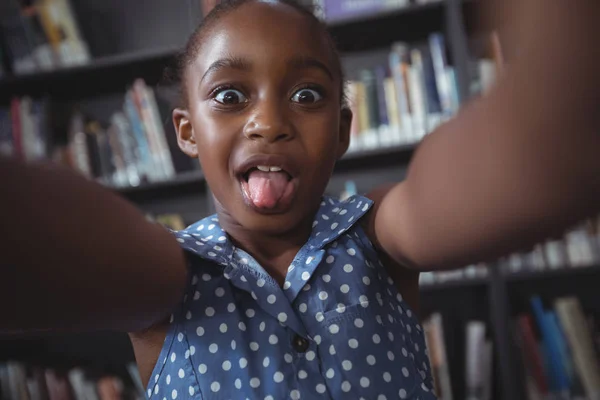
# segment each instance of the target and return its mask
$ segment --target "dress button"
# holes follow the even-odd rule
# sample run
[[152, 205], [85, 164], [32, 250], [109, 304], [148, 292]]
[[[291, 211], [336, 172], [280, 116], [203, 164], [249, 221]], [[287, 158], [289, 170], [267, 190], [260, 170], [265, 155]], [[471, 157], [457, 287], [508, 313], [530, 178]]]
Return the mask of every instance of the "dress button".
[[295, 335], [293, 339], [292, 344], [296, 352], [301, 353], [302, 353], [306, 352], [309, 346], [309, 344], [308, 340], [304, 338], [299, 335]]

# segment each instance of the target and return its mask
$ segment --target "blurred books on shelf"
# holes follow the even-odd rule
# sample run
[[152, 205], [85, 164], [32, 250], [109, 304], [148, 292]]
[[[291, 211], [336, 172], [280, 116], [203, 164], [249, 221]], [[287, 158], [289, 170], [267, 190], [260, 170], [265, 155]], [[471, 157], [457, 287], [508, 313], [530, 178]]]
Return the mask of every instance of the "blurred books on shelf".
[[[426, 43], [410, 45], [406, 43], [398, 42], [392, 45], [386, 64], [377, 65], [372, 68], [360, 70], [358, 79], [350, 80], [348, 84], [348, 102], [353, 114], [349, 152], [403, 144], [414, 144], [422, 140], [424, 136], [455, 115], [460, 107], [459, 96], [454, 67], [448, 62], [444, 35], [436, 32], [430, 34]], [[476, 78], [481, 91], [486, 90], [494, 80], [494, 63], [488, 60], [479, 60], [481, 72]]]
[[142, 79], [137, 79], [126, 93], [123, 100], [123, 107], [113, 113], [107, 126], [87, 117], [76, 108], [71, 114], [65, 143], [61, 144], [54, 140], [50, 141], [49, 103], [47, 99], [34, 100], [28, 97], [12, 98], [10, 109], [0, 107], [0, 153], [7, 156], [13, 156], [26, 161], [34, 161], [50, 158], [56, 162], [70, 166], [90, 179], [96, 179], [106, 185], [117, 188], [138, 186], [144, 182], [159, 182], [169, 180], [175, 177], [176, 171], [172, 156], [172, 149], [168, 143], [154, 92]]
[[512, 324], [512, 330], [518, 350], [520, 366], [525, 374], [525, 383], [528, 400], [556, 398], [586, 399], [591, 400], [600, 399], [600, 357], [597, 339], [600, 333], [594, 316], [586, 314], [577, 297], [563, 297], [555, 299], [549, 307], [544, 307], [541, 297], [535, 296], [530, 299], [531, 311], [518, 314]]
[[320, 18], [325, 20], [329, 23], [334, 23], [339, 21], [350, 20], [359, 17], [365, 17], [372, 16], [409, 7], [410, 6], [416, 4], [438, 3], [444, 0], [350, 0], [309, 0], [309, 3], [316, 7], [317, 14]]
[[[464, 328], [464, 345], [465, 350], [463, 367], [465, 380], [464, 385], [467, 400], [491, 400], [492, 387], [493, 353], [492, 341], [488, 337], [485, 323], [477, 320], [468, 320]], [[455, 347], [459, 343], [447, 343], [446, 338], [457, 338], [453, 335], [445, 336], [444, 331], [444, 320], [441, 312], [434, 312], [422, 322], [431, 366], [435, 392], [439, 399], [448, 400], [453, 400], [453, 386], [462, 386], [452, 381], [452, 377], [447, 349]], [[451, 363], [455, 367], [460, 364], [455, 361]]]
[[68, 0], [5, 0], [0, 3], [0, 37], [3, 39], [0, 44], [1, 49], [0, 54], [4, 55], [6, 65], [14, 75], [18, 75], [59, 68], [85, 64], [90, 61], [90, 54], [86, 43], [81, 34], [71, 6]]
[[516, 253], [512, 254], [499, 260], [504, 273], [508, 274], [521, 271], [540, 271], [567, 268], [579, 268], [600, 265], [600, 218], [596, 217], [579, 224], [566, 232], [563, 237], [550, 239], [535, 246], [530, 252]]
[[[499, 267], [504, 275], [508, 275], [526, 271], [537, 271], [542, 272], [551, 270], [600, 266], [600, 216], [586, 221], [569, 230], [560, 238], [554, 238], [538, 244], [528, 252], [514, 253], [501, 258], [495, 263], [495, 267]], [[458, 281], [476, 278], [485, 278], [488, 274], [489, 265], [485, 263], [475, 264], [462, 269], [449, 271], [439, 271], [422, 273], [420, 279], [420, 285], [440, 284], [450, 281]]]
[[131, 399], [140, 400], [145, 399], [144, 390], [136, 364], [127, 365], [128, 377], [119, 377], [109, 374], [100, 374], [77, 367], [66, 370], [30, 365], [19, 362], [10, 361], [5, 363], [0, 363], [0, 397], [4, 400], [110, 400]]

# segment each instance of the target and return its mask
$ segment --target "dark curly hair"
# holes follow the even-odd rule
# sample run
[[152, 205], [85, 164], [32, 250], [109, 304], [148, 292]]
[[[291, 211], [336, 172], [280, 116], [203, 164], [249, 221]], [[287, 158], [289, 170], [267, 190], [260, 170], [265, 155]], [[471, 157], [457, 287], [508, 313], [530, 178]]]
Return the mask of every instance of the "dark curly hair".
[[[196, 28], [189, 38], [183, 51], [177, 56], [176, 63], [174, 70], [168, 71], [169, 80], [174, 80], [180, 82], [181, 86], [181, 92], [180, 97], [184, 106], [187, 106], [187, 96], [185, 92], [185, 79], [187, 67], [195, 60], [202, 43], [203, 38], [207, 34], [217, 21], [232, 11], [247, 3], [253, 2], [259, 0], [221, 0], [203, 19]], [[333, 54], [335, 72], [339, 74], [341, 83], [340, 92], [343, 106], [347, 105], [344, 87], [344, 75], [339, 54], [334, 41], [325, 24], [316, 16], [314, 7], [307, 6], [301, 3], [297, 0], [273, 0], [279, 3], [289, 6], [307, 18], [319, 28], [325, 36]]]

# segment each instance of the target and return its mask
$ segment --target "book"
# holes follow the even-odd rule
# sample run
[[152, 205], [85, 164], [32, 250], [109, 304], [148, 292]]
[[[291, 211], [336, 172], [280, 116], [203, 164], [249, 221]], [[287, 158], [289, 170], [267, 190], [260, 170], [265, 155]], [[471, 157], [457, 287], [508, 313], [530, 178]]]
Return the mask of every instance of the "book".
[[466, 398], [469, 400], [478, 400], [483, 399], [486, 390], [485, 386], [488, 378], [485, 365], [486, 361], [486, 337], [485, 339], [486, 329], [485, 324], [481, 321], [469, 321], [466, 326], [466, 335], [465, 374], [466, 380], [465, 384], [466, 392]]
[[5, 0], [0, 5], [0, 31], [4, 48], [12, 73], [16, 75], [31, 73], [39, 71], [50, 70], [64, 66], [80, 65], [89, 62], [91, 57], [88, 47], [80, 32], [75, 15], [68, 0]]
[[577, 298], [573, 297], [564, 297], [558, 299], [554, 302], [554, 306], [564, 332], [572, 354], [575, 368], [580, 378], [585, 391], [586, 397], [591, 400], [600, 399], [600, 360], [595, 352], [592, 338], [588, 327], [586, 323], [582, 308]]
[[453, 396], [448, 361], [446, 353], [446, 344], [444, 338], [444, 333], [442, 315], [439, 313], [433, 313], [423, 325], [426, 335], [426, 340], [429, 351], [436, 393], [441, 400], [452, 400]]
[[409, 0], [322, 0], [317, 3], [323, 10], [324, 17], [327, 21], [332, 22], [354, 18], [360, 16], [368, 16], [408, 6]]
[[87, 44], [81, 34], [75, 15], [71, 6], [69, 0], [38, 0], [36, 4], [40, 11], [42, 25], [52, 47], [61, 66], [67, 66], [82, 65], [90, 62], [91, 56]]
[[24, 74], [34, 72], [37, 68], [34, 56], [34, 49], [32, 33], [26, 19], [22, 16], [20, 5], [16, 0], [5, 0], [0, 3], [0, 29], [3, 45], [13, 74]]
[[[440, 124], [453, 116], [459, 108], [456, 83], [453, 68], [446, 59], [445, 43], [442, 34], [436, 33], [429, 38], [428, 42], [410, 45], [399, 41], [391, 46], [386, 64], [376, 63], [372, 66], [358, 71], [348, 85], [348, 99], [354, 116], [351, 132], [350, 152], [406, 144], [415, 144], [421, 141], [425, 135], [436, 129]], [[445, 102], [442, 107], [442, 95]]]

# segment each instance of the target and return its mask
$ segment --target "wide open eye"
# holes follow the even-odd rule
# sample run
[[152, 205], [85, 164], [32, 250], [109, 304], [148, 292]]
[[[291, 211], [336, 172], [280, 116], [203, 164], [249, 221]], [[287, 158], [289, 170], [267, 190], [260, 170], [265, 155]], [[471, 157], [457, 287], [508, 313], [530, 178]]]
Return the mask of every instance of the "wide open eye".
[[298, 103], [303, 104], [312, 104], [319, 101], [324, 97], [317, 90], [309, 88], [304, 88], [299, 90], [292, 96], [291, 100]]
[[223, 89], [217, 92], [214, 99], [218, 102], [225, 105], [235, 105], [247, 102], [247, 99], [243, 93], [238, 90], [229, 88], [227, 89]]

